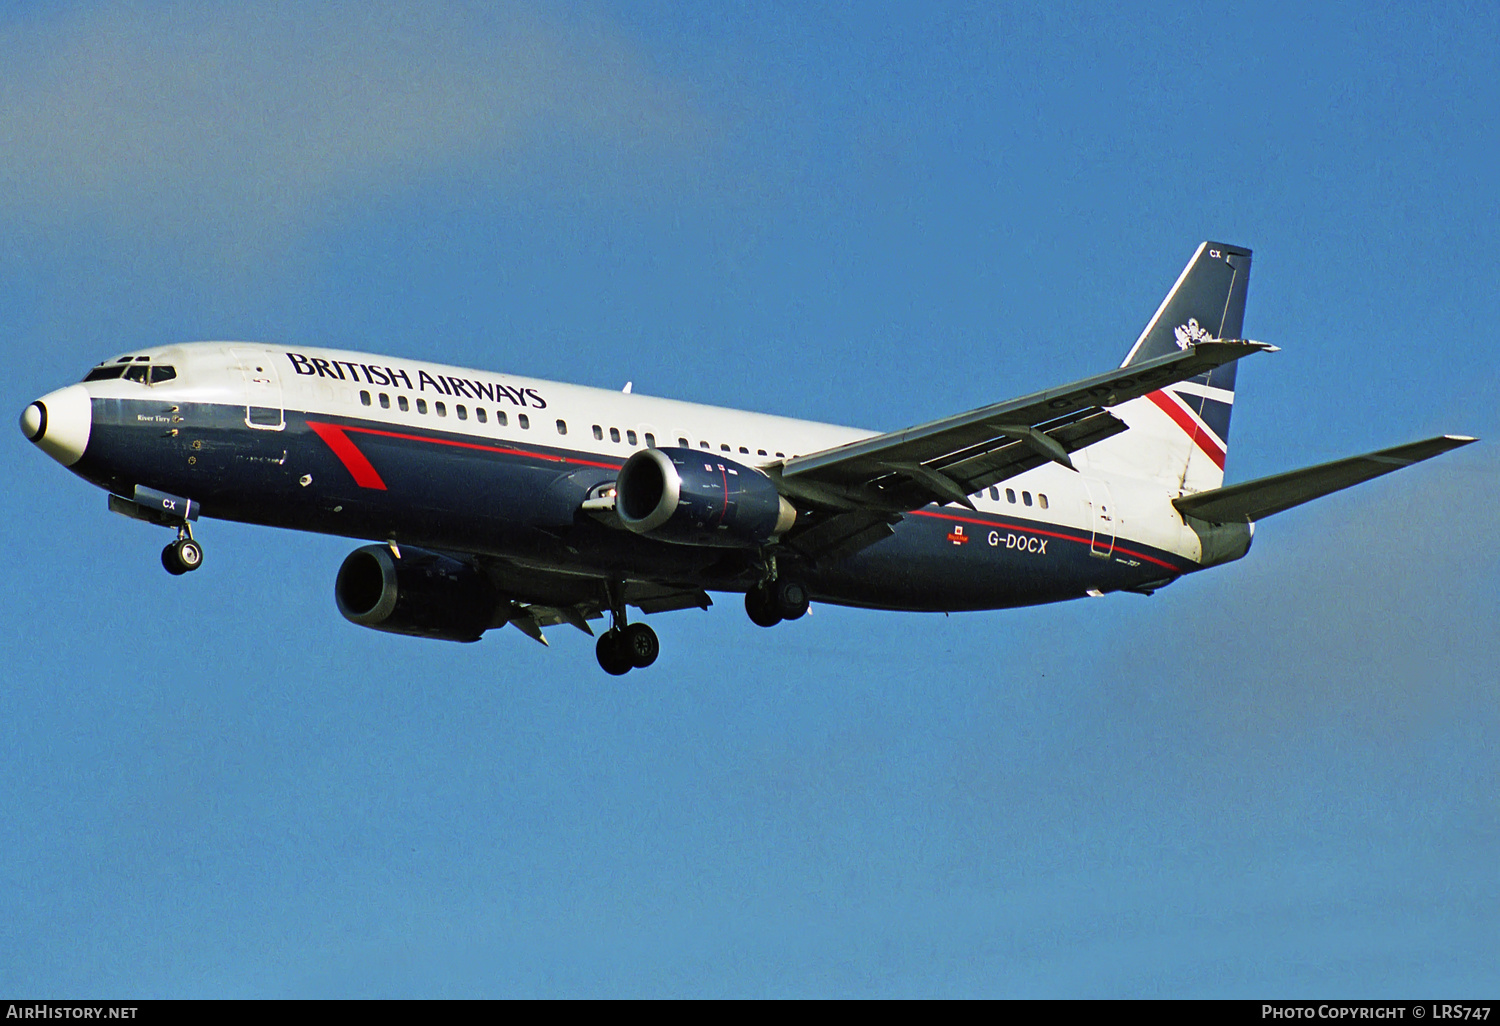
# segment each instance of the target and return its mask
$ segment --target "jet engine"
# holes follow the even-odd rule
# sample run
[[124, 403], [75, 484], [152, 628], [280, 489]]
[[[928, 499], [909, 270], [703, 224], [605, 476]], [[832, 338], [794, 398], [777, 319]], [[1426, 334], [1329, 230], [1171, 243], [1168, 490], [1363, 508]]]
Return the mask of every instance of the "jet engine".
[[341, 565], [335, 583], [335, 599], [341, 615], [355, 624], [396, 634], [464, 642], [476, 641], [496, 623], [500, 600], [491, 583], [475, 564], [445, 555], [405, 546], [396, 551], [388, 545], [370, 545], [353, 551]]
[[730, 547], [757, 547], [782, 534], [792, 526], [797, 513], [766, 474], [710, 452], [684, 448], [646, 449], [631, 455], [619, 473], [616, 486], [616, 513], [629, 531], [678, 544]]

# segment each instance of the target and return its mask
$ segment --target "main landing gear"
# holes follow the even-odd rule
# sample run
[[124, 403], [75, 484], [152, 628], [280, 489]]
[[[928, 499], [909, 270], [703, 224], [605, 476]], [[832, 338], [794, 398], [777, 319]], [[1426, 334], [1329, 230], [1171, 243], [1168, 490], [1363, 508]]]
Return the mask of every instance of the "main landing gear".
[[653, 629], [643, 623], [627, 624], [625, 604], [619, 597], [619, 587], [611, 587], [608, 592], [611, 606], [612, 627], [598, 638], [596, 645], [596, 655], [601, 668], [611, 675], [623, 675], [632, 669], [648, 667], [656, 661], [660, 651], [659, 639]]
[[203, 551], [200, 544], [192, 538], [190, 528], [186, 523], [179, 527], [177, 540], [162, 549], [162, 564], [168, 573], [177, 576], [198, 569], [203, 563]]
[[810, 605], [810, 597], [805, 586], [796, 580], [784, 578], [770, 578], [747, 591], [745, 599], [746, 611], [752, 622], [761, 627], [772, 627], [784, 620], [796, 620], [806, 614]]

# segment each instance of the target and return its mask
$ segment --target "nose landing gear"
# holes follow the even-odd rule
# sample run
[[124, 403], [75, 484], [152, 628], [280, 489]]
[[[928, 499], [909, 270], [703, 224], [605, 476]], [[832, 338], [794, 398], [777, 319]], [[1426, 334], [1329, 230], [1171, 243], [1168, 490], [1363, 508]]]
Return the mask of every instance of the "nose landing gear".
[[107, 504], [111, 511], [145, 522], [176, 529], [176, 540], [163, 549], [161, 558], [163, 566], [170, 575], [178, 576], [197, 569], [202, 565], [204, 556], [202, 546], [192, 538], [191, 522], [199, 516], [198, 502], [141, 486], [136, 486], [130, 499], [111, 493]]
[[202, 566], [203, 552], [200, 544], [193, 539], [187, 526], [183, 525], [179, 530], [179, 538], [165, 547], [161, 553], [162, 564], [168, 573], [177, 576], [197, 569]]

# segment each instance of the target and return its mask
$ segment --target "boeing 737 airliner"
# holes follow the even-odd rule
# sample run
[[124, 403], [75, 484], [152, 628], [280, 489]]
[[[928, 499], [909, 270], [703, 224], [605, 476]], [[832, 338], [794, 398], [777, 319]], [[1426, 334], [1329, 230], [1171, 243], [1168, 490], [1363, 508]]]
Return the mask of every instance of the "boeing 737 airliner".
[[597, 660], [612, 675], [652, 664], [660, 647], [650, 626], [626, 620], [629, 606], [646, 614], [711, 605], [709, 591], [744, 593], [748, 616], [762, 627], [800, 618], [813, 601], [904, 611], [996, 609], [1122, 591], [1150, 594], [1179, 576], [1245, 556], [1258, 519], [1474, 441], [1442, 436], [1251, 482], [1222, 486], [1237, 359], [1275, 347], [1241, 338], [1251, 253], [1207, 241], [1195, 253], [1118, 370], [892, 433], [880, 433], [409, 360], [294, 345], [200, 342], [139, 350], [98, 364], [84, 379], [29, 404], [20, 418], [24, 436], [75, 473], [109, 492], [109, 509], [176, 531], [161, 560], [173, 575], [198, 569], [204, 556], [192, 528], [200, 515], [369, 540], [345, 559], [334, 583], [338, 609], [355, 624], [400, 634], [467, 642], [508, 623], [544, 644], [543, 627], [565, 623], [593, 635], [588, 621], [609, 614], [612, 626], [597, 638]]

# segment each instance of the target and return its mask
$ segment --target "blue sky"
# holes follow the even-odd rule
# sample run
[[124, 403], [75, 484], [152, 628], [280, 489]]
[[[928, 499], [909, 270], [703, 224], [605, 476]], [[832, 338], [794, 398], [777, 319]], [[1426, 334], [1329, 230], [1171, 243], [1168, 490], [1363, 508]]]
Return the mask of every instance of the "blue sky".
[[1277, 11], [1150, 5], [326, 5], [0, 4], [0, 310], [13, 412], [111, 353], [169, 341], [228, 337], [345, 346], [890, 430], [1115, 366], [1202, 238], [1256, 250], [1245, 332], [1283, 347], [1242, 367], [1228, 471], [1231, 482], [1448, 431], [1486, 442], [1263, 523], [1249, 558], [1141, 597], [944, 618], [817, 607], [807, 619], [764, 632], [727, 595], [711, 610], [654, 617], [664, 654], [651, 671], [606, 679], [583, 636], [559, 627], [550, 652], [509, 630], [468, 647], [385, 636], [346, 624], [332, 606], [332, 576], [353, 542], [206, 522], [204, 571], [174, 580], [159, 570], [160, 532], [106, 513], [103, 498], [22, 440], [0, 447], [11, 598], [0, 611], [6, 668], [0, 705], [0, 991], [41, 995], [183, 996], [674, 995], [1475, 996], [1500, 984], [1497, 471], [1496, 282], [1500, 18], [1494, 5], [1321, 5]]

